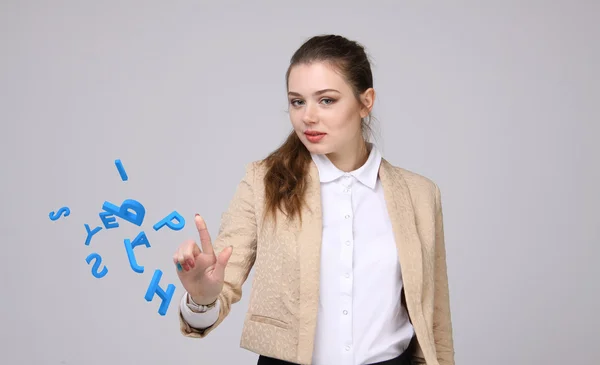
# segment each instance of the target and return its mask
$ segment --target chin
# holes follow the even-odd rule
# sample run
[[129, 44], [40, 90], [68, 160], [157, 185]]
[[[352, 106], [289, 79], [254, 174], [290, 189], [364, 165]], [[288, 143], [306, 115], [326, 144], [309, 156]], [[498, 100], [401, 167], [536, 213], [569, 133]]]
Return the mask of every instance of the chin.
[[331, 152], [329, 147], [328, 147], [327, 143], [323, 143], [321, 140], [321, 143], [313, 143], [307, 140], [305, 136], [302, 134], [298, 133], [298, 136], [303, 145], [305, 146], [310, 153], [317, 154], [327, 154]]
[[317, 145], [310, 143], [304, 143], [309, 152], [314, 154], [321, 155], [329, 154], [330, 152], [328, 148], [327, 150], [327, 147], [323, 145]]

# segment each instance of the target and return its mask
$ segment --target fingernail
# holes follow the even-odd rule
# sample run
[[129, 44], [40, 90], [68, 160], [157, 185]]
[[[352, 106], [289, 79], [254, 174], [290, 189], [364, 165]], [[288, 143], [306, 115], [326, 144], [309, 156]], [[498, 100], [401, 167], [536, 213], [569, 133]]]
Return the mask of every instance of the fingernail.
[[180, 263], [179, 262], [176, 264], [177, 268], [178, 271], [182, 271], [183, 269]]

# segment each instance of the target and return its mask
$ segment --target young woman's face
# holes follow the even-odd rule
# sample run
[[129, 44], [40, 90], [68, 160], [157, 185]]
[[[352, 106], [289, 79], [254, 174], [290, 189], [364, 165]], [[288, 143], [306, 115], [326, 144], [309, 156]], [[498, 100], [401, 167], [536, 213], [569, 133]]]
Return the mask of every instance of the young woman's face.
[[361, 119], [369, 114], [369, 110], [358, 102], [351, 88], [340, 74], [336, 72], [328, 65], [324, 63], [315, 63], [308, 65], [295, 65], [290, 72], [288, 83], [288, 92], [289, 112], [292, 125], [299, 138], [311, 153], [320, 154], [336, 154], [355, 149], [362, 142]]

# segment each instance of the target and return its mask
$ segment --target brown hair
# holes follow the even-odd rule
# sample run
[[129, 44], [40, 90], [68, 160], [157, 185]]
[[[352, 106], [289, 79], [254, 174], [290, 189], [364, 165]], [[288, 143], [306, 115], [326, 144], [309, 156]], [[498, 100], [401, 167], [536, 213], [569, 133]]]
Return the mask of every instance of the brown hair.
[[[304, 202], [304, 196], [306, 185], [305, 178], [311, 158], [310, 153], [299, 138], [293, 129], [283, 144], [262, 161], [267, 165], [267, 171], [264, 179], [265, 189], [265, 215], [269, 214], [275, 219], [278, 208], [291, 219], [298, 214], [301, 221], [302, 217], [300, 213]], [[362, 45], [338, 35], [320, 35], [308, 39], [292, 56], [285, 76], [287, 90], [289, 77], [292, 68], [297, 65], [318, 62], [326, 62], [342, 75], [351, 87], [360, 104], [360, 94], [369, 88], [373, 87], [373, 79], [369, 59]], [[362, 120], [361, 127], [365, 140], [368, 140], [370, 130], [371, 115], [367, 118]]]

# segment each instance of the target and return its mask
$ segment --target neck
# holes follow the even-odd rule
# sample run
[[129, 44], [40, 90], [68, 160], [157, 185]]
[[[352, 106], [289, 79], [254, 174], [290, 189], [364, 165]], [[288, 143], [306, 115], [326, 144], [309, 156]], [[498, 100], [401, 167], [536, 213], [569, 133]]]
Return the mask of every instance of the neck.
[[327, 156], [336, 167], [342, 171], [349, 172], [359, 168], [367, 161], [370, 151], [365, 141], [361, 138], [357, 143], [347, 146], [344, 150], [329, 154]]

